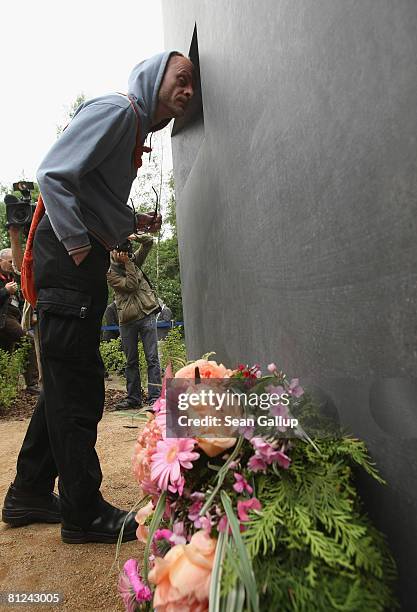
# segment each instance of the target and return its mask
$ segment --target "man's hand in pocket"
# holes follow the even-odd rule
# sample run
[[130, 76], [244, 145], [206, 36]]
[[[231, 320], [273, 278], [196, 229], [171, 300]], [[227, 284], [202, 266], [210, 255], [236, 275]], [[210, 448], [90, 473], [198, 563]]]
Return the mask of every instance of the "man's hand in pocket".
[[76, 265], [78, 266], [85, 260], [88, 255], [91, 249], [91, 245], [90, 245], [84, 249], [72, 254], [72, 257]]

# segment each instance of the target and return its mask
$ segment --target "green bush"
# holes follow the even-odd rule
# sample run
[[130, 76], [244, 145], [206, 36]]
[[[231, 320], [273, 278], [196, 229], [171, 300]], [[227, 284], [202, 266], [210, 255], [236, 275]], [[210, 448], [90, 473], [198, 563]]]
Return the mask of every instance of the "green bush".
[[147, 385], [147, 365], [145, 356], [142, 343], [140, 340], [138, 343], [138, 350], [139, 368], [141, 380], [141, 386], [146, 389]]
[[160, 341], [160, 354], [161, 366], [164, 370], [170, 361], [174, 372], [174, 373], [186, 363], [186, 349], [182, 333], [182, 327], [177, 327], [170, 330], [165, 339]]
[[[121, 339], [117, 338], [106, 342], [101, 342], [100, 347], [100, 351], [103, 362], [106, 369], [109, 373], [123, 373], [126, 365], [126, 358], [122, 348]], [[146, 385], [147, 381], [147, 366], [142, 344], [140, 341], [138, 347], [139, 366], [141, 377], [142, 386]]]
[[120, 337], [116, 339], [113, 339], [107, 342], [101, 342], [100, 347], [100, 351], [105, 367], [108, 372], [113, 372], [118, 373], [123, 370], [126, 364], [126, 359], [122, 349]]
[[[158, 347], [162, 369], [164, 370], [169, 362], [172, 362], [173, 371], [175, 372], [186, 363], [186, 350], [180, 327], [170, 330], [165, 339], [158, 342]], [[100, 351], [105, 367], [108, 372], [120, 373], [123, 372], [126, 364], [126, 359], [122, 349], [121, 338], [100, 343]], [[142, 342], [138, 341], [138, 348], [139, 367], [142, 387], [146, 388], [147, 384], [147, 365], [143, 348]]]
[[29, 339], [24, 338], [18, 348], [11, 354], [4, 350], [0, 349], [0, 407], [9, 408], [18, 394], [19, 388], [19, 379], [21, 374], [24, 370], [30, 348], [30, 344]]

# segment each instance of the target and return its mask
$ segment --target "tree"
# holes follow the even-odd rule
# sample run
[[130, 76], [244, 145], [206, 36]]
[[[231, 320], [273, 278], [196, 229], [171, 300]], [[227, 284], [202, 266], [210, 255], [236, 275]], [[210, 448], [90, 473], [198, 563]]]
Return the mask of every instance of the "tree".
[[183, 313], [181, 287], [176, 220], [176, 205], [174, 191], [174, 181], [172, 171], [168, 180], [169, 197], [166, 209], [163, 226], [162, 234], [168, 236], [159, 240], [148, 256], [144, 266], [144, 270], [151, 280], [158, 294], [161, 298], [172, 310], [174, 319], [178, 321], [183, 321]]
[[73, 117], [75, 113], [81, 104], [85, 102], [86, 98], [85, 94], [82, 92], [77, 95], [74, 101], [70, 106], [66, 114], [66, 118], [63, 124], [57, 125], [57, 137], [59, 137], [63, 130]]

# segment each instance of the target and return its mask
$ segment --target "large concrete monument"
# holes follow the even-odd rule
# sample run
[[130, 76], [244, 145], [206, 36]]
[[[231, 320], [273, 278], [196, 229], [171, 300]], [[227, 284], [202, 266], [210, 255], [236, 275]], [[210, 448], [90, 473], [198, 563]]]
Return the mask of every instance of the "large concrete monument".
[[366, 442], [389, 486], [377, 488], [364, 480], [363, 493], [377, 526], [387, 533], [399, 566], [402, 609], [416, 610], [415, 569], [417, 565], [417, 368], [417, 5], [415, 0], [175, 0], [163, 0], [166, 47], [189, 53], [199, 69], [201, 90], [187, 116], [175, 123], [172, 136], [186, 336], [190, 359], [212, 349], [229, 366], [238, 360], [265, 364], [273, 360], [292, 376], [299, 375], [320, 385], [346, 425]]

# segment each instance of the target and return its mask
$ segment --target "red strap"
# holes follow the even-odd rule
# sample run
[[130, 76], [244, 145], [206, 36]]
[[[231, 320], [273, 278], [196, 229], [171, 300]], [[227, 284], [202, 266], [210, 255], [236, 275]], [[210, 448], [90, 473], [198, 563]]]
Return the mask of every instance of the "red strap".
[[135, 113], [137, 120], [137, 124], [136, 141], [134, 155], [135, 168], [138, 170], [142, 165], [142, 156], [144, 152], [150, 152], [153, 150], [149, 147], [141, 145], [141, 123], [140, 116], [133, 99], [129, 94], [128, 97], [129, 101]]
[[42, 197], [40, 194], [36, 205], [34, 216], [33, 216], [27, 241], [21, 269], [21, 288], [24, 298], [34, 307], [36, 306], [37, 294], [35, 287], [33, 265], [33, 242], [35, 233], [38, 225], [45, 213], [45, 209]]

